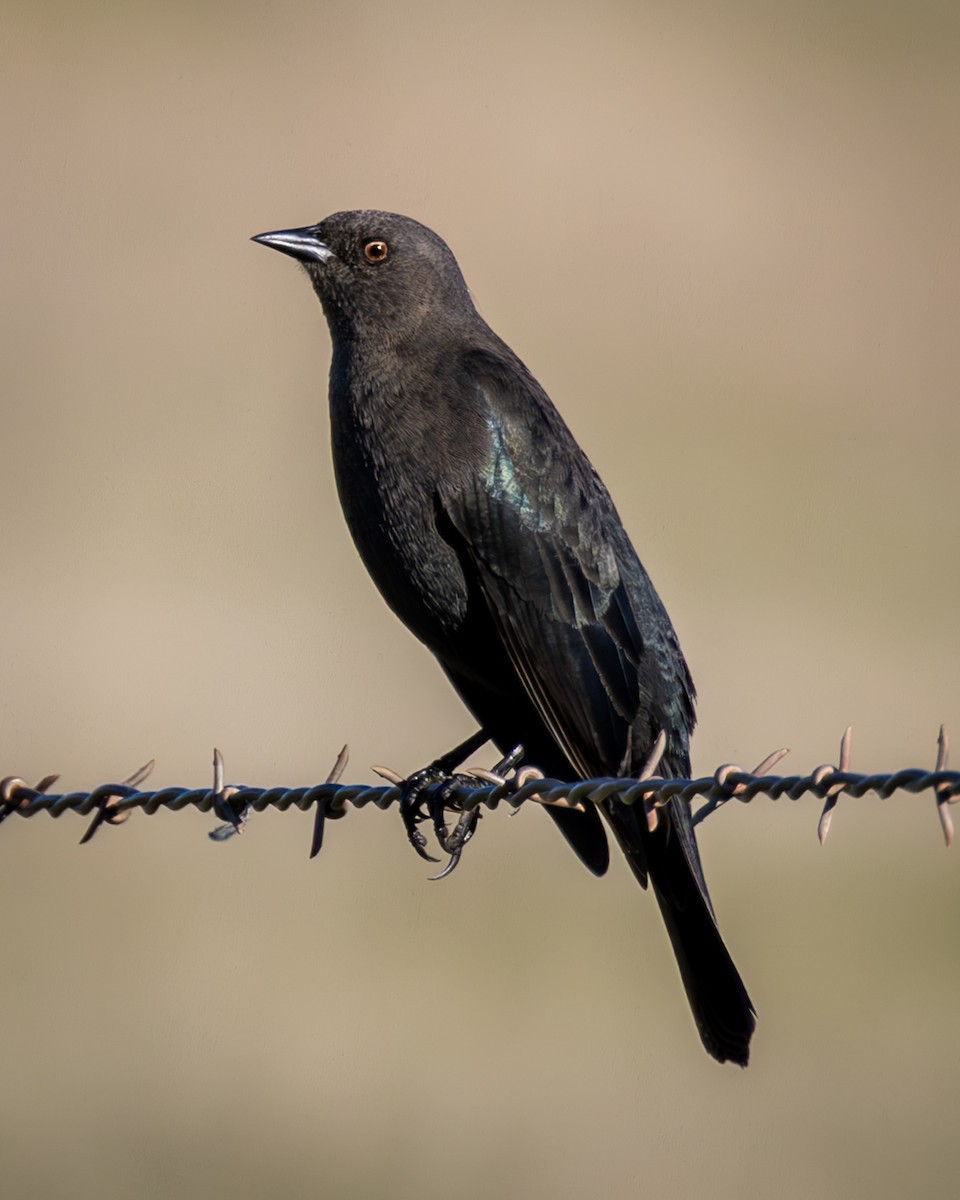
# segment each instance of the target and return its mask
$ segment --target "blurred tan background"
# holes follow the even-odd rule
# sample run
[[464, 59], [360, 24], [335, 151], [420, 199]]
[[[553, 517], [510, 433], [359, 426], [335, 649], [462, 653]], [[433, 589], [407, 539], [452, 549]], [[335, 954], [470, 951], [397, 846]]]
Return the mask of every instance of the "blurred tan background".
[[[939, 721], [960, 737], [958, 406], [960, 18], [949, 3], [667, 4], [45, 4], [7, 0], [0, 60], [3, 256], [0, 373], [4, 447], [0, 774], [61, 772], [68, 789], [118, 778], [156, 755], [155, 783], [206, 784], [212, 745], [223, 749], [231, 782], [316, 782], [348, 740], [351, 780], [371, 780], [370, 763], [415, 769], [472, 727], [431, 660], [379, 601], [349, 542], [332, 488], [325, 399], [329, 346], [320, 308], [295, 265], [248, 242], [249, 235], [362, 205], [405, 212], [438, 229], [457, 254], [483, 313], [541, 378], [606, 479], [677, 626], [701, 692], [698, 771], [791, 745], [795, 772], [835, 758], [843, 726], [854, 723], [854, 767], [932, 765]], [[581, 870], [539, 812], [489, 815], [452, 880], [429, 884], [393, 813], [363, 812], [329, 828], [321, 859], [308, 863], [309, 816], [265, 814], [228, 847], [207, 842], [212, 819], [186, 813], [135, 819], [78, 850], [79, 819], [11, 821], [0, 831], [0, 1176], [5, 1197], [675, 1197], [952, 1197], [960, 1068], [960, 849], [944, 850], [930, 796], [842, 803], [826, 850], [815, 843], [816, 805], [760, 802], [713, 817], [700, 838], [721, 925], [760, 1013], [750, 1070], [718, 1067], [701, 1052], [655, 906], [618, 863], [603, 882]]]

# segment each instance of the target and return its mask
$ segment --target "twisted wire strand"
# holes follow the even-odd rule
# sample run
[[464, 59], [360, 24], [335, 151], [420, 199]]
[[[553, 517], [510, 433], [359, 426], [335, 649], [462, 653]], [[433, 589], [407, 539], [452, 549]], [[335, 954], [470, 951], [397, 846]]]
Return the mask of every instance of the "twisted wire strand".
[[[882, 774], [863, 774], [850, 771], [851, 729], [842, 738], [838, 766], [826, 764], [807, 775], [774, 775], [766, 773], [787, 751], [776, 751], [751, 772], [733, 764], [723, 765], [713, 775], [694, 779], [665, 779], [654, 775], [666, 741], [662, 733], [639, 779], [610, 777], [571, 782], [547, 779], [533, 767], [523, 767], [504, 778], [482, 769], [422, 788], [420, 800], [463, 813], [506, 804], [515, 809], [528, 802], [578, 808], [612, 799], [625, 804], [642, 803], [651, 829], [657, 824], [657, 810], [676, 796], [688, 802], [705, 801], [693, 816], [695, 825], [732, 799], [747, 803], [759, 796], [797, 800], [812, 794], [825, 802], [818, 827], [819, 840], [825, 842], [840, 794], [861, 797], [871, 792], [885, 799], [897, 792], [934, 791], [937, 812], [947, 846], [953, 842], [954, 828], [948, 806], [960, 801], [960, 772], [948, 770], [948, 738], [941, 727], [935, 769], [909, 768]], [[339, 783], [347, 758], [345, 746], [326, 781], [312, 786], [262, 788], [223, 784], [223, 757], [215, 750], [213, 788], [168, 787], [150, 792], [138, 788], [153, 767], [152, 761], [122, 783], [104, 783], [91, 791], [56, 794], [49, 791], [59, 776], [47, 776], [34, 787], [15, 775], [0, 780], [0, 824], [13, 815], [31, 817], [44, 812], [55, 818], [68, 811], [94, 816], [80, 844], [88, 841], [102, 824], [121, 824], [136, 809], [151, 816], [161, 808], [178, 811], [188, 807], [215, 814], [225, 823], [209, 835], [218, 842], [242, 831], [249, 814], [267, 809], [316, 809], [312, 856], [321, 848], [325, 820], [343, 817], [349, 808], [388, 808], [404, 799], [404, 779], [378, 767], [391, 782], [386, 787]]]

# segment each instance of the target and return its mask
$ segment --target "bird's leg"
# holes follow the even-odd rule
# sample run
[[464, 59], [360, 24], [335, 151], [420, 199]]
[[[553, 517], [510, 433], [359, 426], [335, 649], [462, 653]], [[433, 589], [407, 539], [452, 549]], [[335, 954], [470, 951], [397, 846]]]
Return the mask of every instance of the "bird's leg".
[[[454, 775], [455, 768], [488, 741], [490, 736], [481, 728], [469, 738], [435, 760], [428, 766], [408, 777], [403, 784], [399, 805], [400, 812], [408, 838], [418, 854], [427, 861], [435, 862], [440, 861], [426, 852], [426, 839], [417, 826], [426, 819], [431, 818], [441, 846], [446, 849], [447, 834], [443, 818], [443, 811], [449, 791], [456, 785], [476, 782], [470, 777]], [[430, 787], [446, 782], [449, 787], [439, 790], [439, 795], [432, 798], [425, 812], [423, 795]], [[459, 847], [467, 840], [464, 836]]]

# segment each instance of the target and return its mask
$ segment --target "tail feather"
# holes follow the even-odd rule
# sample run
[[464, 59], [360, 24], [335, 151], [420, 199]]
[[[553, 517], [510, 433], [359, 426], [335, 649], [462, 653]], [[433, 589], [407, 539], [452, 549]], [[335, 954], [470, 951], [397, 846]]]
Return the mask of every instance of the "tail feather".
[[658, 827], [652, 834], [630, 806], [615, 804], [608, 807], [607, 814], [616, 837], [635, 875], [645, 887], [648, 875], [662, 913], [699, 1034], [708, 1053], [719, 1061], [747, 1066], [750, 1040], [756, 1023], [755, 1012], [744, 985], [720, 935], [703, 879], [687, 807], [676, 799], [658, 813]]

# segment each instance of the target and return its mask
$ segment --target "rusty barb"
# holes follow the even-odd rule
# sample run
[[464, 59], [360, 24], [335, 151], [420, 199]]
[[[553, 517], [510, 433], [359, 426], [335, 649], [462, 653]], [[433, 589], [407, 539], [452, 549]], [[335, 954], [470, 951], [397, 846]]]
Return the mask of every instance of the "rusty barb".
[[[704, 801], [692, 814], [695, 825], [733, 799], [745, 803], [759, 796], [796, 800], [811, 793], [825, 801], [817, 828], [820, 842], [825, 843], [841, 794], [859, 797], [870, 791], [885, 799], [898, 790], [915, 793], [932, 789], [946, 846], [953, 844], [954, 826], [948, 807], [960, 801], [960, 772], [948, 771], [948, 738], [941, 726], [934, 770], [911, 768], [888, 774], [861, 775], [850, 770], [852, 729], [848, 727], [842, 737], [838, 765], [824, 764], [805, 777], [768, 774], [789, 751], [783, 748], [769, 755], [750, 772], [734, 764], [724, 764], [710, 776], [694, 779], [666, 779], [656, 774], [667, 740], [662, 732], [639, 776], [599, 778], [571, 783], [548, 779], [533, 766], [517, 766], [519, 751], [502, 761], [510, 766], [503, 774], [477, 767], [418, 786], [417, 801], [441, 819], [444, 810], [473, 816], [469, 833], [457, 843], [456, 860], [466, 838], [471, 836], [480, 808], [495, 809], [502, 803], [515, 810], [527, 802], [576, 808], [612, 801], [625, 804], [642, 803], [648, 828], [656, 829], [659, 809], [676, 798], [682, 802]], [[243, 831], [251, 814], [269, 808], [315, 810], [310, 857], [321, 850], [326, 821], [343, 817], [348, 809], [373, 805], [381, 810], [410, 799], [411, 780], [382, 767], [373, 769], [387, 781], [387, 786], [340, 784], [349, 756], [344, 746], [324, 783], [300, 788], [258, 788], [225, 784], [223, 759], [219, 751], [214, 751], [213, 787], [208, 789], [164, 788], [150, 793], [139, 788], [154, 766], [153, 760], [120, 783], [101, 785], [90, 792], [50, 793], [59, 776], [48, 775], [33, 787], [13, 776], [0, 780], [0, 825], [14, 814], [28, 818], [44, 811], [55, 818], [69, 811], [92, 817], [80, 843], [86, 844], [102, 825], [121, 825], [135, 808], [151, 815], [159, 809], [212, 811], [223, 823], [208, 834], [213, 841], [224, 841]], [[479, 747], [476, 736], [464, 746]]]

